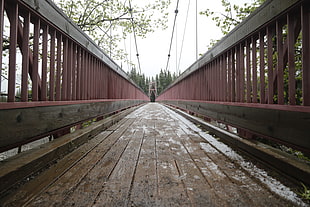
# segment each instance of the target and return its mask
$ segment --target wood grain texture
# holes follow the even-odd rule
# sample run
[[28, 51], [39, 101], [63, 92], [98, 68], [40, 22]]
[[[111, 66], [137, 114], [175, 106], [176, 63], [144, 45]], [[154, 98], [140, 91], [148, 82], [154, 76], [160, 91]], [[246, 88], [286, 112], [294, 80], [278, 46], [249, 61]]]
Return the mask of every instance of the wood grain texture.
[[274, 138], [308, 152], [310, 151], [310, 136], [309, 132], [310, 120], [310, 113], [307, 111], [303, 112], [299, 111], [287, 111], [280, 109], [272, 109], [255, 107], [251, 107], [251, 103], [247, 106], [223, 104], [206, 102], [184, 101], [164, 101], [162, 102], [171, 105], [193, 112], [197, 113], [230, 125], [248, 130], [256, 134]]
[[141, 103], [139, 100], [125, 100], [123, 101], [107, 101], [91, 103], [85, 103], [65, 105], [34, 107], [11, 109], [6, 109], [0, 110], [0, 149], [13, 145], [17, 143], [26, 142], [34, 137], [42, 136], [58, 129], [68, 126], [72, 126], [76, 123], [80, 123], [89, 119], [121, 110]]
[[[252, 169], [254, 174], [232, 157], [225, 154], [219, 145], [215, 145], [216, 139], [197, 129], [195, 125], [176, 115], [172, 111], [161, 105], [150, 103], [138, 109], [127, 117], [116, 126], [109, 129], [112, 133], [81, 158], [77, 161], [49, 185], [28, 200], [27, 206], [138, 206], [266, 206], [279, 206], [294, 205], [284, 197], [274, 194], [278, 191], [270, 190], [263, 182], [258, 180], [255, 175], [256, 169]], [[18, 202], [18, 196], [22, 192], [16, 192], [12, 199], [7, 199], [3, 206], [8, 206], [15, 202], [22, 206], [23, 202]], [[37, 182], [41, 179], [35, 178], [32, 182]], [[31, 187], [24, 190], [32, 191]], [[265, 180], [272, 179], [266, 176]], [[210, 137], [208, 139], [202, 138], [206, 136]]]

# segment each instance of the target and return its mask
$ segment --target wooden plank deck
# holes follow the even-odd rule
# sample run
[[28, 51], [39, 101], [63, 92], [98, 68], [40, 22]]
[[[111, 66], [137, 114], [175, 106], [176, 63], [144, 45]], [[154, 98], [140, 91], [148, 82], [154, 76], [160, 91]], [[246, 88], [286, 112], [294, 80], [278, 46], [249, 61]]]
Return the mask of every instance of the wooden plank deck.
[[[212, 136], [200, 130], [196, 126], [162, 105], [150, 102], [129, 115], [121, 121], [100, 134], [89, 142], [72, 153], [81, 155], [78, 160], [73, 162], [74, 156], [70, 154], [46, 171], [25, 185], [9, 199], [5, 202], [4, 206], [131, 206], [293, 206], [304, 205], [301, 200], [297, 198], [295, 194], [275, 179], [267, 176], [265, 172], [246, 161], [238, 154], [225, 145], [219, 142]], [[73, 163], [63, 171], [62, 168], [68, 162]]]

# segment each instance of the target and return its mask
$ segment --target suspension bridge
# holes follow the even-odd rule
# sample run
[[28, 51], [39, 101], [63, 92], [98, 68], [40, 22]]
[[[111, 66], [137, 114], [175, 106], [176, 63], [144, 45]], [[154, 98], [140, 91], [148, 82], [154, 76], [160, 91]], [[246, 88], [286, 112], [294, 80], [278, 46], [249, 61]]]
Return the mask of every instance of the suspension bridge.
[[[2, 45], [0, 52], [0, 65], [7, 64], [8, 73], [6, 98], [0, 102], [0, 152], [15, 155], [0, 161], [0, 206], [308, 206], [309, 202], [301, 198], [300, 184], [310, 186], [310, 174], [309, 159], [300, 160], [291, 154], [284, 153], [283, 149], [293, 149], [306, 157], [310, 155], [310, 5], [308, 0], [269, 0], [180, 75], [175, 82], [156, 97], [156, 103], [150, 103], [149, 97], [129, 78], [125, 72], [86, 35], [51, 1], [13, 0], [0, 0], [0, 41]], [[5, 34], [4, 23], [6, 17], [9, 24], [9, 33]], [[5, 49], [5, 35], [9, 36], [8, 53]], [[30, 145], [34, 146], [38, 142], [45, 143], [27, 150]], [[17, 87], [21, 93], [17, 97]]]

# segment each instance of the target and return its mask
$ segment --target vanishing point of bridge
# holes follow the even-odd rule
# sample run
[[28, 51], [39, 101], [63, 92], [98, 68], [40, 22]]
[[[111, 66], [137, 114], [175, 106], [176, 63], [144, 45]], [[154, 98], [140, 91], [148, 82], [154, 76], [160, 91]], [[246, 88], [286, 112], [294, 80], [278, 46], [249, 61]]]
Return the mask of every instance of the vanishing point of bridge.
[[[8, 70], [7, 80], [0, 79], [0, 90], [5, 84], [6, 92], [1, 94], [0, 113], [0, 152], [17, 154], [0, 162], [0, 206], [307, 206], [309, 201], [301, 200], [299, 185], [310, 186], [310, 173], [309, 160], [300, 160], [278, 149], [280, 148], [293, 149], [309, 158], [310, 152], [310, 5], [308, 0], [269, 0], [191, 66], [170, 86], [156, 98], [156, 103], [149, 103], [149, 98], [127, 77], [126, 73], [83, 33], [51, 1], [15, 0], [0, 0], [0, 41], [2, 45], [0, 52], [0, 65]], [[46, 143], [25, 151], [27, 147], [38, 142]]]

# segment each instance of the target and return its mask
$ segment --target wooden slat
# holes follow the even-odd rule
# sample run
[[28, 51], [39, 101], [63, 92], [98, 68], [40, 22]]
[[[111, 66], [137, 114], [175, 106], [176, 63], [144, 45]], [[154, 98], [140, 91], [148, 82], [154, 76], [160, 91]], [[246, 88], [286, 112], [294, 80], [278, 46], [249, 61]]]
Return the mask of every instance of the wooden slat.
[[277, 77], [278, 83], [277, 81], [278, 100], [278, 104], [283, 105], [284, 103], [284, 67], [283, 60], [284, 56], [283, 45], [283, 28], [282, 30], [283, 24], [277, 20], [276, 25], [277, 44], [277, 51], [278, 55], [277, 60]]
[[252, 92], [251, 88], [252, 84], [251, 77], [251, 58], [250, 54], [251, 54], [250, 50], [251, 44], [250, 40], [247, 40], [246, 43], [246, 102], [248, 103], [252, 102], [251, 95], [252, 97]]
[[257, 40], [253, 35], [252, 38], [252, 63], [253, 85], [252, 83], [253, 89], [252, 87], [253, 94], [252, 101], [253, 103], [257, 103], [258, 102], [258, 98], [257, 96], [258, 92], [257, 77], [258, 72], [257, 69]]
[[73, 61], [73, 56], [72, 58], [73, 52], [73, 43], [69, 38], [67, 41], [67, 60], [65, 64], [67, 64], [66, 80], [66, 100], [72, 100], [72, 79]]
[[60, 101], [61, 99], [61, 83], [62, 65], [62, 60], [61, 62], [62, 56], [62, 49], [63, 51], [62, 42], [62, 36], [61, 34], [57, 34], [57, 63], [56, 68], [57, 66], [56, 77], [56, 90], [55, 99], [56, 101]]
[[[9, 206], [58, 206], [236, 206], [240, 205], [247, 206], [280, 206], [293, 204], [287, 201], [285, 197], [274, 195], [265, 184], [275, 180], [266, 175], [264, 171], [258, 170], [248, 160], [245, 162], [241, 156], [215, 138], [200, 130], [192, 123], [178, 116], [166, 108], [158, 104], [148, 104], [129, 115], [115, 126], [108, 129], [109, 135], [101, 134], [86, 145], [69, 155], [33, 180], [26, 184], [27, 188], [23, 187], [6, 200], [4, 207]], [[263, 174], [266, 182], [257, 178], [256, 174]], [[45, 189], [41, 182], [49, 184]], [[42, 180], [45, 176], [49, 181]], [[61, 172], [57, 172], [58, 167]]]
[[55, 71], [56, 61], [55, 55], [56, 49], [56, 30], [52, 30], [50, 34], [51, 38], [50, 47], [50, 68], [49, 85], [49, 99], [50, 101], [54, 101], [55, 99], [55, 83], [56, 75]]
[[77, 100], [81, 100], [81, 90], [82, 70], [81, 72], [82, 64], [82, 56], [81, 58], [82, 54], [81, 47], [79, 46], [77, 46], [77, 64], [76, 81], [76, 98]]
[[[113, 171], [114, 167], [127, 144], [129, 140], [128, 138], [120, 138], [124, 132], [134, 120], [130, 120], [122, 126], [114, 133], [108, 137], [86, 156], [75, 165], [71, 169], [40, 195], [36, 197], [30, 206], [50, 206], [54, 203], [63, 206], [77, 202], [75, 205], [83, 206], [83, 204], [88, 203], [90, 204], [94, 202], [98, 192], [89, 196], [93, 187], [100, 185], [101, 189], [109, 175], [111, 171]], [[81, 193], [77, 196], [73, 196], [75, 192], [80, 192], [81, 188], [89, 189], [90, 191]], [[93, 183], [92, 186], [84, 185], [85, 182], [97, 178]], [[110, 160], [102, 159], [107, 156], [109, 156]], [[94, 177], [87, 177], [94, 173], [96, 173]], [[61, 199], [64, 197], [72, 197], [69, 199]], [[98, 177], [102, 179], [98, 180]]]
[[36, 137], [39, 137], [64, 127], [71, 126], [77, 123], [102, 115], [111, 113], [141, 103], [140, 101], [132, 100], [125, 101], [112, 101], [92, 103], [51, 106], [33, 107], [16, 109], [0, 110], [0, 117], [6, 117], [6, 119], [0, 119], [0, 136], [1, 142], [0, 147], [0, 151], [6, 149], [10, 146], [13, 147], [21, 143], [24, 143]]
[[157, 164], [157, 155], [156, 150], [157, 148], [156, 141], [159, 137], [154, 127], [157, 121], [150, 119], [144, 121], [146, 127], [152, 131], [146, 132], [139, 158], [139, 162], [137, 163], [136, 172], [132, 186], [132, 190], [131, 191], [129, 200], [134, 201], [133, 204], [140, 206], [153, 206], [156, 204], [156, 200], [158, 191], [158, 187]]
[[267, 81], [268, 79], [268, 92], [267, 90], [268, 96], [267, 94], [268, 99], [267, 103], [269, 104], [273, 104], [274, 89], [273, 84], [273, 46], [273, 29], [274, 25], [270, 25], [272, 26], [267, 27], [267, 60], [268, 76]]
[[302, 68], [303, 78], [302, 82], [303, 86], [302, 85], [303, 95], [303, 105], [308, 106], [310, 106], [310, 57], [309, 59], [310, 51], [310, 8], [309, 1], [306, 5], [306, 2], [302, 7], [302, 12], [301, 10], [302, 16], [302, 48], [303, 46], [302, 53]]
[[[0, 45], [3, 45], [3, 31], [4, 27], [3, 29], [4, 21], [4, 0], [0, 0]], [[0, 48], [0, 64], [2, 67], [2, 62], [3, 62], [2, 58], [3, 52], [3, 48]], [[1, 84], [2, 86], [2, 78], [0, 78], [0, 94], [2, 90]], [[0, 77], [2, 77], [2, 70], [0, 70]]]
[[235, 53], [236, 55], [236, 51], [234, 48], [230, 50], [233, 52], [231, 52], [231, 56], [232, 72], [232, 84], [231, 91], [232, 89], [231, 93], [232, 101], [233, 102], [237, 101], [236, 96], [236, 65], [235, 60], [236, 62]]
[[239, 59], [240, 63], [239, 62], [240, 66], [240, 88], [237, 90], [240, 90], [240, 102], [245, 102], [245, 66], [244, 64], [245, 60], [244, 45], [242, 44], [240, 44], [240, 61]]
[[275, 139], [288, 145], [293, 146], [303, 151], [308, 152], [310, 151], [310, 144], [308, 140], [309, 135], [309, 131], [308, 127], [310, 124], [309, 118], [310, 114], [309, 109], [303, 108], [305, 110], [297, 111], [292, 111], [273, 108], [268, 109], [263, 107], [248, 105], [233, 105], [221, 103], [200, 102], [184, 101], [164, 101], [164, 102], [208, 117], [236, 127], [246, 129], [261, 136], [264, 136]]
[[265, 57], [264, 59], [265, 54], [264, 37], [265, 36], [263, 31], [262, 30], [259, 34], [259, 48], [260, 54], [259, 52], [260, 58], [260, 103], [263, 104], [265, 103]]
[[227, 54], [227, 59], [228, 57], [227, 68], [228, 73], [227, 76], [228, 79], [227, 84], [227, 100], [228, 102], [232, 102], [232, 50], [229, 50]]
[[42, 70], [41, 75], [42, 77], [41, 82], [42, 80], [41, 87], [41, 101], [47, 101], [47, 73], [48, 55], [48, 37], [49, 29], [48, 25], [44, 25], [42, 26], [43, 30], [43, 34], [42, 47]]
[[27, 11], [24, 17], [23, 32], [23, 36], [22, 53], [23, 54], [22, 61], [22, 68], [21, 95], [21, 101], [24, 102], [28, 101], [28, 83], [29, 63], [29, 46], [30, 20], [30, 13], [28, 12]]
[[295, 36], [294, 22], [296, 22], [296, 21], [293, 14], [287, 14], [288, 34], [287, 33], [288, 49], [288, 71], [289, 75], [288, 82], [288, 86], [289, 104], [292, 105], [296, 105], [296, 97], [295, 99], [296, 92], [296, 88], [295, 83], [296, 85], [295, 74], [295, 40], [294, 36]]
[[237, 102], [241, 102], [241, 89], [240, 91], [241, 87], [241, 50], [240, 52], [241, 46], [239, 45], [237, 46], [236, 47], [236, 100]]
[[39, 46], [40, 30], [41, 26], [39, 25], [41, 24], [40, 19], [36, 18], [35, 20], [34, 27], [34, 35], [33, 54], [33, 61], [32, 80], [32, 101], [38, 101], [39, 99], [39, 72], [38, 74], [39, 66]]
[[68, 38], [65, 38], [64, 37], [62, 45], [63, 44], [62, 65], [62, 71], [61, 88], [61, 99], [62, 101], [66, 101], [68, 97], [67, 98], [68, 76]]
[[18, 22], [19, 8], [17, 4], [14, 4], [10, 9], [8, 13], [8, 14], [10, 21], [10, 37], [9, 56], [9, 63], [8, 80], [9, 78], [8, 87], [8, 102], [15, 102], [16, 73], [16, 58], [17, 44], [17, 40]]
[[74, 42], [73, 44], [73, 48], [72, 61], [72, 100], [76, 100], [77, 88], [77, 46]]

